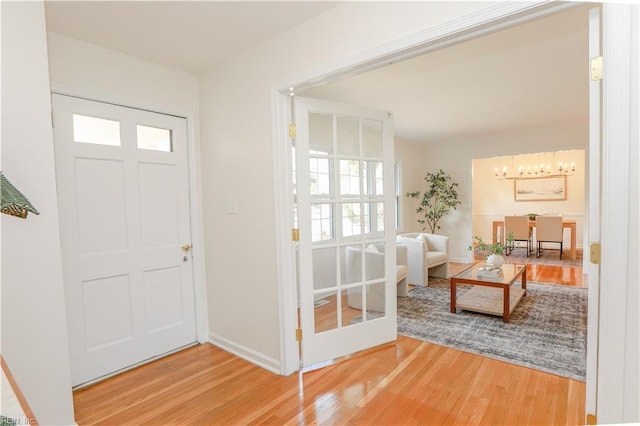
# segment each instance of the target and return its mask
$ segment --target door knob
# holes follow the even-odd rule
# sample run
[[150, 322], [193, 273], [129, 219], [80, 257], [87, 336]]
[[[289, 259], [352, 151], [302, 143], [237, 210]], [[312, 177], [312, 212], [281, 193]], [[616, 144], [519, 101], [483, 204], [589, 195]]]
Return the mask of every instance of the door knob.
[[188, 251], [189, 253], [192, 247], [190, 244], [184, 244], [182, 247], [183, 251], [188, 253]]

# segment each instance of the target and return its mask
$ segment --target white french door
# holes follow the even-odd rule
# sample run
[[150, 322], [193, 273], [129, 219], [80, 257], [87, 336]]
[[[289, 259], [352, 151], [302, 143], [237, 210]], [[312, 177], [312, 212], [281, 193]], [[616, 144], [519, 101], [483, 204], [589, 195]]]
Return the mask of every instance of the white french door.
[[76, 386], [186, 345], [195, 341], [195, 317], [190, 238], [186, 119], [62, 95], [54, 94], [52, 98], [57, 183], [60, 214], [64, 280], [71, 363], [72, 385]]
[[296, 191], [299, 234], [298, 257], [298, 285], [302, 334], [302, 366], [306, 367], [397, 339], [395, 223], [395, 207], [393, 135], [392, 121], [389, 113], [313, 99], [295, 98], [294, 105], [297, 134], [295, 142]]

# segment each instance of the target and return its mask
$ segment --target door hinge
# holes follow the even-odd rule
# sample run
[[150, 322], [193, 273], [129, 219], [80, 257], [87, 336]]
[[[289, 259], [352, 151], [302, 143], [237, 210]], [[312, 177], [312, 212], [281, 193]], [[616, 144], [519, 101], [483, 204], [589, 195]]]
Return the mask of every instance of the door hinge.
[[591, 59], [590, 64], [590, 70], [591, 80], [594, 81], [602, 80], [603, 76], [603, 56], [599, 56]]
[[597, 416], [593, 414], [587, 414], [586, 417], [586, 424], [589, 425], [597, 425]]
[[299, 229], [295, 228], [293, 228], [292, 231], [292, 241], [294, 241], [298, 242], [299, 240]]
[[294, 124], [290, 124], [288, 128], [288, 134], [290, 138], [296, 138], [296, 125]]
[[593, 264], [600, 265], [601, 263], [601, 244], [598, 242], [592, 242], [590, 245], [590, 262]]
[[302, 330], [303, 329], [300, 328], [296, 329], [296, 341], [302, 341]]

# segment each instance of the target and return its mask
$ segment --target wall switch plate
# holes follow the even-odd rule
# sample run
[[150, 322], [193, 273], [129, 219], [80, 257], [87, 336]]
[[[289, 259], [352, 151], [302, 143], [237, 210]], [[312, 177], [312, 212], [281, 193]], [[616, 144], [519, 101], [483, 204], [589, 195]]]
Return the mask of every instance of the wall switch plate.
[[237, 214], [237, 204], [235, 200], [227, 202], [225, 209], [226, 214]]

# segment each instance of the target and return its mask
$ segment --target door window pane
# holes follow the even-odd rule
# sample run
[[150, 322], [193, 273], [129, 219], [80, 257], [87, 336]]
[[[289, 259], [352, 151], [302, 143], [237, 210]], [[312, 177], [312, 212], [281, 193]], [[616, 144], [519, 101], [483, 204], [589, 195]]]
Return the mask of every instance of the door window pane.
[[350, 284], [362, 282], [362, 267], [363, 263], [362, 258], [362, 249], [361, 245], [360, 245], [342, 247], [340, 253], [340, 261], [342, 276], [342, 284]]
[[337, 249], [334, 247], [324, 248], [314, 248], [312, 251], [313, 277], [313, 284], [314, 290], [321, 290], [337, 286]]
[[358, 119], [357, 117], [343, 116], [337, 116], [337, 130], [338, 152], [343, 155], [355, 156], [359, 155], [359, 140]]
[[357, 160], [339, 160], [340, 168], [340, 194], [343, 196], [354, 196], [356, 197], [360, 195], [360, 162]]
[[364, 203], [364, 231], [366, 235], [366, 238], [379, 238], [384, 230], [384, 202], [373, 202], [371, 203]]
[[310, 153], [319, 154], [329, 154], [333, 153], [333, 117], [331, 114], [309, 113], [309, 147]]
[[382, 122], [377, 120], [362, 119], [363, 155], [367, 157], [382, 158], [382, 149], [383, 145], [382, 140]]
[[312, 242], [324, 241], [333, 239], [333, 208], [332, 204], [315, 204], [311, 206], [311, 224]]
[[353, 288], [342, 291], [342, 327], [363, 323], [362, 306], [362, 286]]
[[371, 220], [372, 216], [371, 203], [366, 203], [364, 204], [363, 219], [363, 229], [365, 234], [371, 234], [372, 230], [372, 225]]
[[361, 234], [361, 221], [362, 223], [361, 214], [361, 207], [360, 203], [342, 203], [342, 237], [348, 237], [357, 236]]
[[141, 125], [137, 125], [137, 147], [140, 149], [153, 150], [167, 152], [172, 152], [171, 130], [146, 126]]
[[364, 168], [365, 172], [363, 176], [363, 185], [365, 189], [365, 194], [371, 196], [381, 196], [384, 194], [383, 179], [383, 163], [379, 161], [367, 161]]
[[338, 307], [337, 292], [335, 291], [316, 294], [314, 297], [314, 333], [319, 333], [335, 329], [338, 327]]
[[366, 286], [366, 307], [367, 321], [379, 318], [385, 316], [385, 283], [377, 283]]
[[310, 194], [313, 196], [329, 196], [331, 193], [330, 185], [331, 181], [330, 175], [331, 163], [329, 159], [325, 158], [309, 158], [310, 176]]
[[116, 121], [99, 118], [76, 114], [73, 114], [73, 130], [75, 142], [114, 146], [121, 146], [120, 135], [120, 122]]
[[378, 203], [374, 203], [373, 207], [375, 210], [375, 212], [372, 212], [372, 215], [375, 219], [375, 223], [373, 227], [374, 231], [383, 232], [384, 230], [384, 203], [380, 202]]

